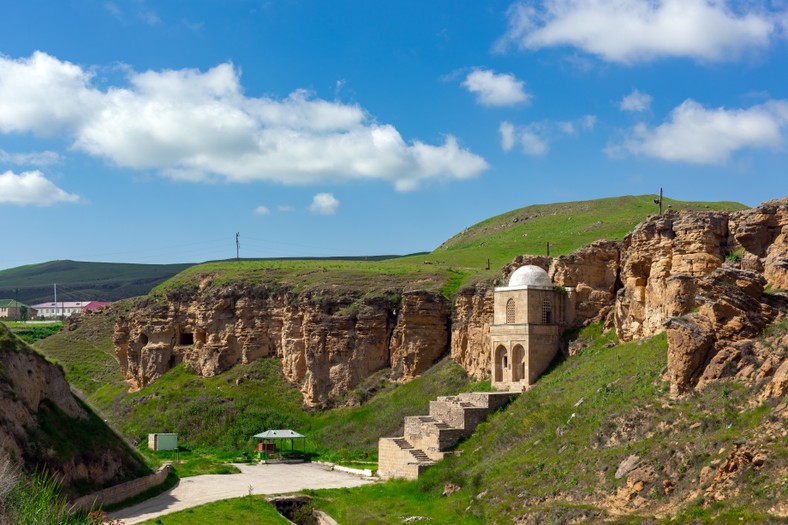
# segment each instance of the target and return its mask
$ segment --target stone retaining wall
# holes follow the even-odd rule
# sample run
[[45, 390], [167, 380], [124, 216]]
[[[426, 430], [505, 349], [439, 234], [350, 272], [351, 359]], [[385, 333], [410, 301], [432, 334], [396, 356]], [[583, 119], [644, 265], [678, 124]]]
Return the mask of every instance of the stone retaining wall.
[[72, 504], [72, 510], [89, 510], [118, 503], [138, 495], [151, 488], [162, 484], [168, 476], [171, 470], [171, 464], [165, 464], [158, 472], [104, 489], [88, 495], [83, 496], [75, 500]]

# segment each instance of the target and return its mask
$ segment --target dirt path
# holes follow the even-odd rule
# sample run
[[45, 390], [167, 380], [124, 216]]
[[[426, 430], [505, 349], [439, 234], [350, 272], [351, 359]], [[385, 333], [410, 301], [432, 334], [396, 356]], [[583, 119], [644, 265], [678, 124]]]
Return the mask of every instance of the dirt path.
[[133, 506], [110, 513], [110, 518], [123, 520], [123, 524], [130, 525], [138, 523], [166, 514], [218, 500], [244, 496], [250, 494], [284, 494], [306, 489], [339, 488], [360, 486], [371, 482], [357, 476], [330, 470], [323, 466], [310, 463], [301, 464], [236, 465], [242, 472], [238, 474], [222, 475], [206, 475], [183, 478], [176, 487], [160, 495]]

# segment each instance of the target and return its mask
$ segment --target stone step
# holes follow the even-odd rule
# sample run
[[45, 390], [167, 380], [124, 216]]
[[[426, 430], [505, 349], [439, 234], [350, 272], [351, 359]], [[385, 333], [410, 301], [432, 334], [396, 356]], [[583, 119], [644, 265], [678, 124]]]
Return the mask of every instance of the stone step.
[[420, 449], [410, 449], [409, 451], [410, 453], [417, 461], [422, 462], [432, 462], [432, 461], [426, 453]]
[[394, 442], [399, 448], [404, 450], [409, 449], [413, 449], [414, 447], [404, 438], [394, 438]]

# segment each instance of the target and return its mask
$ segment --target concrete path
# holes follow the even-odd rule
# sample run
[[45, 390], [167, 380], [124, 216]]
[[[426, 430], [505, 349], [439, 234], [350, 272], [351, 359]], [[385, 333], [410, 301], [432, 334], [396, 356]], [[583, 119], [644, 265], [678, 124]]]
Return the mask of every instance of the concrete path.
[[242, 472], [238, 474], [193, 476], [181, 479], [177, 486], [160, 495], [133, 506], [110, 513], [109, 517], [114, 520], [119, 519], [126, 525], [139, 523], [166, 514], [218, 500], [245, 496], [250, 494], [278, 494], [291, 493], [306, 489], [339, 488], [360, 486], [371, 482], [360, 477], [342, 472], [330, 470], [323, 466], [311, 463], [300, 464], [236, 465]]

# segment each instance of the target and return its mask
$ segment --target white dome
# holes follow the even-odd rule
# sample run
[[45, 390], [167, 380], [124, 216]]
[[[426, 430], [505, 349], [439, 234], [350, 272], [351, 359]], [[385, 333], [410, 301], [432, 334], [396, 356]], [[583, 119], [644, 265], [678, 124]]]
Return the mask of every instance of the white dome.
[[552, 282], [547, 272], [543, 269], [534, 265], [527, 265], [519, 268], [510, 276], [509, 283], [509, 287], [529, 286], [548, 287], [552, 287]]

